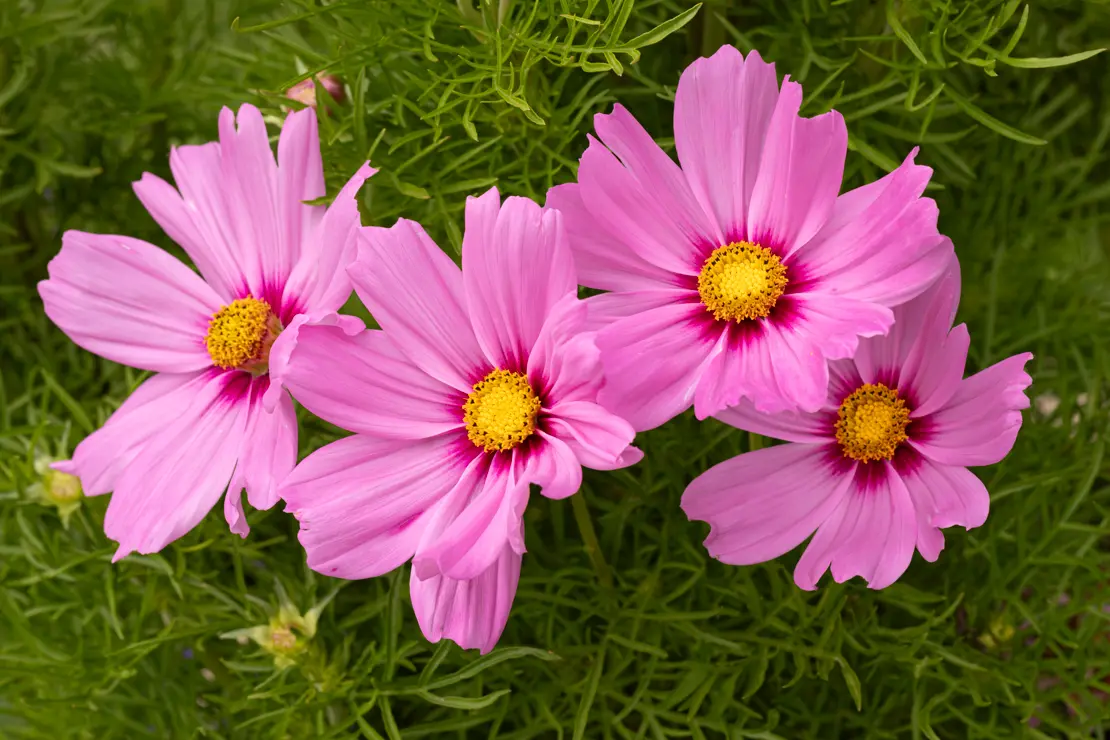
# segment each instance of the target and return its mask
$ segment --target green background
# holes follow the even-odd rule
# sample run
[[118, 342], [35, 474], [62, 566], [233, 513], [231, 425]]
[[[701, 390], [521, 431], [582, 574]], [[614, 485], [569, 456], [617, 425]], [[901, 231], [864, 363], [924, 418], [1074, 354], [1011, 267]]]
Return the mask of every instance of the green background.
[[[36, 738], [808, 738], [949, 738], [1086, 737], [1110, 715], [1105, 611], [1110, 501], [1104, 460], [1108, 356], [1109, 57], [1084, 54], [1108, 45], [1110, 10], [1105, 2], [790, 0], [689, 3], [672, 0], [526, 0], [472, 9], [466, 1], [7, 0], [0, 3], [0, 736]], [[639, 438], [647, 460], [631, 470], [585, 477], [586, 520], [567, 502], [533, 496], [526, 517], [528, 557], [502, 646], [488, 656], [424, 642], [407, 603], [407, 572], [363, 582], [337, 582], [308, 572], [289, 515], [248, 511], [253, 534], [245, 541], [229, 533], [220, 511], [162, 553], [109, 564], [114, 547], [100, 531], [107, 497], [86, 501], [68, 523], [29, 496], [36, 454], [66, 455], [118, 405], [143, 376], [78, 349], [46, 320], [35, 288], [66, 229], [128, 234], [175, 250], [129, 190], [144, 170], [168, 177], [169, 147], [215, 139], [219, 106], [253, 102], [278, 123], [286, 87], [320, 70], [341, 76], [350, 96], [320, 120], [330, 194], [368, 157], [382, 170], [362, 192], [364, 223], [389, 225], [401, 216], [421, 221], [438, 242], [458, 253], [464, 198], [492, 186], [542, 201], [548, 186], [572, 180], [594, 114], [623, 102], [670, 151], [673, 90], [685, 65], [726, 42], [759, 52], [804, 85], [808, 116], [836, 107], [852, 134], [845, 188], [873, 181], [920, 144], [919, 160], [936, 170], [931, 192], [963, 264], [961, 319], [971, 327], [970, 373], [1018, 351], [1032, 350], [1035, 405], [1008, 460], [979, 472], [992, 492], [992, 515], [977, 531], [950, 530], [938, 564], [916, 560], [898, 584], [875, 593], [858, 581], [801, 592], [790, 579], [797, 552], [766, 565], [734, 569], [709, 560], [700, 544], [706, 525], [688, 522], [677, 505], [684, 486], [707, 466], [768, 441], [688, 416]], [[302, 612], [339, 587], [304, 651], [283, 671], [263, 648], [219, 636], [268, 621], [283, 589]], [[302, 453], [338, 436], [338, 431], [302, 415]]]

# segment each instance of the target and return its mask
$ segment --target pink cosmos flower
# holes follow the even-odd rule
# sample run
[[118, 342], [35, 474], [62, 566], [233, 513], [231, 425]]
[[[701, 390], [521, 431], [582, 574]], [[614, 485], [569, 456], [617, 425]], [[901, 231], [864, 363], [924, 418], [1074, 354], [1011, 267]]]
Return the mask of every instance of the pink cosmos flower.
[[415, 222], [400, 220], [392, 229], [364, 228], [359, 258], [349, 269], [356, 291], [383, 329], [348, 337], [335, 327], [304, 328], [285, 380], [297, 399], [321, 418], [355, 433], [307, 456], [284, 483], [280, 495], [301, 522], [300, 538], [314, 571], [354, 580], [384, 574], [413, 559], [410, 588], [415, 613], [425, 635], [434, 642], [446, 637], [464, 647], [490, 651], [503, 631], [516, 589], [524, 547], [522, 516], [533, 482], [550, 498], [565, 498], [579, 490], [583, 466], [603, 470], [632, 465], [643, 455], [629, 444], [635, 434], [630, 425], [595, 403], [601, 373], [593, 334], [585, 331], [587, 306], [578, 299], [574, 268], [559, 215], [523, 198], [508, 198], [502, 207], [497, 189], [467, 200], [461, 271]]
[[297, 427], [292, 404], [280, 381], [300, 326], [316, 322], [333, 323], [351, 332], [364, 328], [359, 320], [334, 314], [351, 294], [351, 284], [343, 268], [355, 256], [359, 218], [355, 194], [374, 170], [365, 163], [327, 208], [302, 203], [326, 195], [315, 114], [310, 110], [289, 114], [282, 130], [275, 164], [262, 116], [254, 106], [243, 105], [237, 117], [225, 107], [219, 117], [219, 142], [173, 149], [169, 161], [178, 189], [148, 172], [133, 186], [138, 197], [166, 233], [185, 250], [200, 271], [199, 275], [160, 248], [130, 237], [69, 231], [64, 234], [62, 250], [49, 264], [49, 279], [38, 284], [47, 315], [80, 347], [113, 361], [154, 372], [100, 428], [77, 446], [73, 458], [54, 467], [79, 477], [88, 496], [114, 491], [105, 519], [105, 533], [119, 544], [116, 561], [131, 552], [154, 553], [194, 528], [227, 490], [223, 509], [230, 528], [244, 537], [248, 531], [239, 494], [245, 487], [250, 505], [263, 510], [277, 502], [277, 485], [296, 463]]
[[739, 428], [792, 442], [740, 455], [708, 470], [690, 484], [681, 501], [687, 516], [713, 525], [705, 543], [712, 556], [728, 564], [743, 565], [767, 561], [792, 550], [817, 530], [794, 570], [797, 586], [811, 591], [829, 566], [838, 583], [859, 574], [874, 590], [890, 585], [907, 569], [915, 549], [933, 563], [945, 544], [940, 528], [959, 525], [969, 529], [985, 523], [990, 497], [982, 482], [965, 467], [995, 464], [1011, 451], [1022, 422], [1021, 410], [1030, 406], [1025, 391], [1032, 381], [1023, 368], [1033, 355], [1017, 354], [966, 379], [962, 378], [970, 339], [965, 324], [951, 328], [959, 298], [959, 268], [953, 256], [950, 269], [928, 292], [894, 310], [896, 320], [890, 335], [862, 340], [853, 359], [832, 362], [828, 400], [819, 412], [762, 415], [747, 400], [716, 417]]
[[893, 323], [891, 308], [919, 294], [939, 276], [953, 250], [950, 241], [936, 232], [937, 208], [933, 200], [921, 197], [932, 171], [913, 162], [915, 150], [900, 167], [881, 180], [839, 196], [848, 136], [842, 116], [834, 110], [811, 119], [799, 117], [802, 87], [786, 78], [779, 89], [774, 68], [753, 51], [745, 61], [735, 48], [725, 45], [712, 57], [695, 61], [681, 76], [675, 100], [675, 141], [681, 169], [622, 106], [595, 118], [596, 134], [581, 159], [577, 183], [554, 187], [546, 204], [563, 212], [581, 283], [610, 293], [591, 299], [591, 313], [610, 323], [597, 334], [606, 380], [600, 400], [640, 430], [656, 427], [693, 405], [700, 419], [748, 397], [763, 411], [816, 410], [824, 402], [828, 381], [827, 360], [852, 357], [860, 337], [885, 334]]

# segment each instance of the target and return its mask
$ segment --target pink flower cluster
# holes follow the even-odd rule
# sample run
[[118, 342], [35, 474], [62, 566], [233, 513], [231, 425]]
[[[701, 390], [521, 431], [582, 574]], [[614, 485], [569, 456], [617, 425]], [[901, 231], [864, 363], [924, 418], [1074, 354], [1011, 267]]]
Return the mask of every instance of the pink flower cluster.
[[[197, 267], [195, 272], [159, 248], [129, 237], [68, 232], [39, 289], [47, 314], [76, 344], [103, 357], [154, 373], [59, 469], [79, 477], [89, 495], [112, 492], [104, 532], [119, 544], [116, 556], [156, 552], [192, 529], [221, 499], [231, 531], [247, 536], [241, 493], [256, 510], [282, 501], [298, 521], [310, 568], [353, 580], [384, 574], [411, 561], [410, 597], [424, 635], [489, 651], [507, 624], [525, 550], [523, 515], [533, 483], [550, 499], [576, 494], [585, 468], [613, 471], [643, 458], [632, 439], [693, 407], [695, 414], [788, 442], [738, 456], [697, 476], [681, 498], [687, 516], [711, 524], [706, 549], [722, 562], [743, 566], [777, 558], [812, 537], [794, 572], [797, 585], [812, 590], [827, 569], [838, 582], [859, 575], [874, 589], [890, 585], [907, 569], [915, 550], [930, 562], [940, 556], [943, 527], [983, 525], [990, 495], [968, 467], [996, 463], [1010, 451], [1022, 422], [1029, 354], [1016, 355], [965, 379], [967, 327], [952, 327], [961, 286], [952, 242], [937, 231], [937, 206], [923, 194], [932, 171], [909, 158], [885, 178], [840, 195], [847, 144], [845, 121], [835, 110], [810, 119], [800, 116], [801, 88], [758, 57], [727, 46], [684, 71], [675, 97], [676, 164], [623, 106], [598, 115], [575, 182], [552, 188], [544, 205], [491, 191], [467, 200], [461, 269], [415, 222], [402, 219], [390, 228], [361, 226], [356, 194], [375, 169], [363, 164], [328, 207], [305, 205], [326, 195], [314, 110], [289, 113], [273, 156], [261, 113], [250, 105], [219, 115], [219, 141], [170, 152], [175, 187], [148, 173], [134, 187], [141, 202]], [[298, 460], [293, 398], [318, 417], [353, 433]], [[338, 313], [353, 289], [382, 329]], [[580, 300], [579, 284], [604, 293]]]

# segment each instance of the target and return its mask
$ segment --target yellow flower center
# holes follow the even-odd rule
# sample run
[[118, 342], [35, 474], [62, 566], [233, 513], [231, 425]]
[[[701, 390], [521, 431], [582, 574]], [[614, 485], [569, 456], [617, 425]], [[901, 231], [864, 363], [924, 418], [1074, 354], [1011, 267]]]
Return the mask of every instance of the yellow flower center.
[[770, 249], [748, 242], [734, 242], [714, 250], [706, 260], [698, 276], [698, 289], [702, 302], [717, 320], [743, 321], [767, 317], [788, 284], [786, 267]]
[[541, 406], [541, 402], [523, 374], [496, 368], [475, 385], [463, 405], [463, 412], [468, 438], [477, 446], [488, 452], [509, 450], [519, 445], [535, 432], [535, 421]]
[[220, 309], [211, 319], [205, 339], [206, 347], [214, 365], [224, 369], [237, 368], [260, 374], [266, 372], [270, 347], [282, 328], [280, 323], [266, 301], [247, 296], [236, 300]]
[[898, 446], [908, 438], [906, 431], [910, 421], [910, 411], [903, 399], [893, 390], [882, 384], [865, 384], [844, 399], [839, 409], [835, 427], [837, 439], [845, 456], [861, 462], [889, 460], [893, 457]]

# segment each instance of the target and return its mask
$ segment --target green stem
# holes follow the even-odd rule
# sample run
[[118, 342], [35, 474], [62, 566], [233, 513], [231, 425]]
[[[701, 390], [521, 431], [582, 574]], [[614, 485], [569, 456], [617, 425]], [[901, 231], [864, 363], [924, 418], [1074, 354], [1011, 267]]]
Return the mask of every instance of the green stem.
[[[701, 44], [701, 56], [708, 57], [715, 53], [727, 40], [724, 28], [720, 22], [717, 15], [718, 10], [717, 3], [707, 0], [703, 5], [700, 11], [702, 27]], [[724, 7], [720, 7], [720, 12], [724, 12]]]
[[601, 550], [592, 522], [591, 516], [586, 504], [584, 492], [580, 491], [571, 497], [573, 512], [583, 540], [585, 549], [592, 562], [602, 586], [609, 591], [613, 588], [613, 581], [610, 569]]

